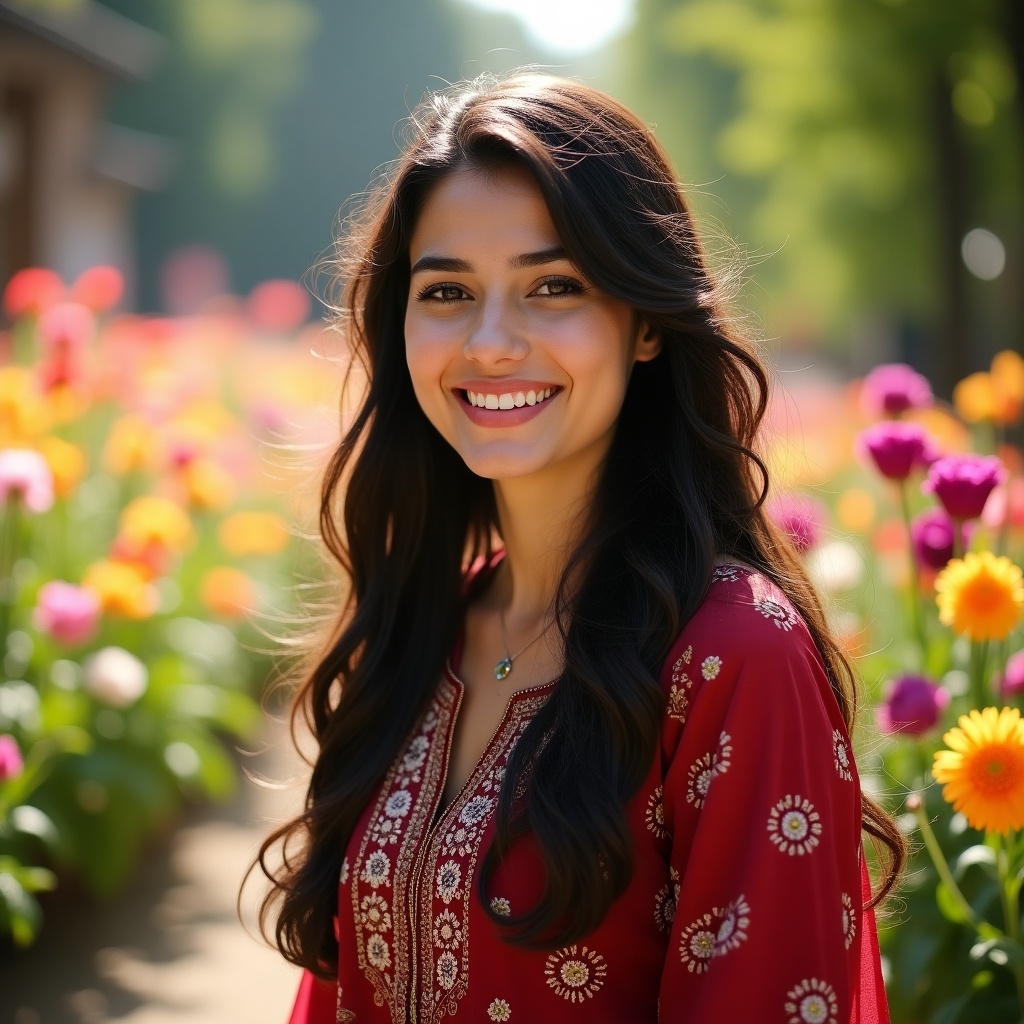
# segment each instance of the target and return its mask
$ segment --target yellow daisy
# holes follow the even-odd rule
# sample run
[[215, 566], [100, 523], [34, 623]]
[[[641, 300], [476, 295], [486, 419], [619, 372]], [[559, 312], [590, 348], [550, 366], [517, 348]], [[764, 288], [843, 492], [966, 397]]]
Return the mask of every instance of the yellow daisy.
[[975, 710], [959, 718], [959, 726], [948, 731], [942, 738], [949, 748], [935, 753], [932, 773], [936, 781], [943, 785], [942, 796], [962, 813], [974, 828], [1004, 833], [1024, 827], [1024, 724], [1017, 709], [988, 707], [981, 711]]
[[936, 599], [942, 623], [951, 627], [957, 634], [965, 634], [972, 640], [1005, 639], [1019, 622], [1024, 608], [1024, 577], [1020, 568], [1004, 556], [996, 556], [988, 551], [966, 553], [963, 559], [952, 559], [935, 580]]

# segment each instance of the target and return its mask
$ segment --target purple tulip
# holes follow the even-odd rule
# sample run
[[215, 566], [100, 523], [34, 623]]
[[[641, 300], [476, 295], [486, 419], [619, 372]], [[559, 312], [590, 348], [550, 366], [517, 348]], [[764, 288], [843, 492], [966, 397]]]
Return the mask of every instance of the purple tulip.
[[929, 438], [922, 427], [915, 423], [898, 421], [885, 421], [866, 428], [858, 437], [859, 450], [870, 458], [883, 476], [893, 480], [904, 480], [916, 469], [926, 465], [932, 450]]
[[863, 407], [869, 415], [897, 416], [910, 409], [929, 407], [933, 401], [932, 389], [928, 380], [908, 365], [901, 363], [879, 365], [864, 378], [861, 394]]
[[778, 494], [768, 503], [768, 511], [771, 518], [788, 536], [800, 554], [805, 554], [820, 543], [821, 527], [827, 516], [825, 509], [821, 502], [807, 495], [793, 493]]
[[933, 463], [922, 486], [923, 492], [934, 494], [951, 517], [960, 520], [973, 519], [979, 517], [992, 490], [1006, 479], [1006, 472], [1001, 461], [996, 457], [971, 454], [944, 456]]
[[8, 734], [0, 735], [0, 782], [17, 777], [23, 770], [24, 762], [17, 742], [14, 737]]
[[[934, 507], [919, 514], [911, 523], [911, 536], [918, 564], [936, 570], [943, 569], [954, 554], [954, 543], [956, 524], [942, 508]], [[963, 531], [963, 544], [965, 548], [970, 545], [970, 539], [973, 529], [965, 523]]]
[[903, 676], [888, 684], [884, 700], [877, 708], [876, 719], [878, 728], [882, 733], [902, 732], [919, 736], [935, 726], [949, 701], [949, 693], [926, 678], [918, 676]]
[[13, 493], [19, 495], [25, 507], [32, 512], [39, 513], [47, 511], [54, 503], [53, 477], [51, 469], [43, 456], [34, 450], [20, 449], [6, 449], [0, 452], [0, 501], [7, 501]]
[[40, 589], [33, 617], [36, 628], [51, 635], [59, 643], [66, 646], [76, 646], [94, 637], [100, 614], [100, 603], [96, 594], [91, 590], [55, 579], [47, 583]]
[[1019, 696], [1024, 693], [1024, 649], [1013, 655], [1008, 659], [1005, 671], [999, 682], [999, 688], [1003, 697]]

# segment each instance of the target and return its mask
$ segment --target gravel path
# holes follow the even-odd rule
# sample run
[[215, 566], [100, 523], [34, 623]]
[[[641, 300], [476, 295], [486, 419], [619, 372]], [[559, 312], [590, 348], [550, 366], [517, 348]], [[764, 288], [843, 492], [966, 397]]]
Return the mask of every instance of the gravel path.
[[[30, 950], [6, 957], [0, 968], [0, 1024], [180, 1024], [284, 1024], [297, 983], [297, 970], [248, 934], [236, 916], [235, 901], [240, 879], [271, 822], [280, 820], [301, 803], [301, 785], [293, 784], [285, 790], [269, 790], [246, 780], [231, 804], [193, 809], [186, 814], [181, 827], [151, 851], [135, 877], [114, 900], [103, 903], [65, 894], [51, 911], [39, 941]], [[273, 729], [270, 749], [246, 763], [251, 770], [274, 779], [301, 778], [301, 766], [289, 751], [282, 730]], [[248, 899], [246, 918], [251, 921], [254, 899]]]

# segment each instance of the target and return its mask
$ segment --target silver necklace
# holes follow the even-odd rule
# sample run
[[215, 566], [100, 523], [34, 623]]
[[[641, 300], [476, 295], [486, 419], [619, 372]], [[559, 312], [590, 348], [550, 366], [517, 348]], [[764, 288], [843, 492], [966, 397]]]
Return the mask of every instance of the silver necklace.
[[532, 638], [527, 644], [514, 654], [509, 654], [505, 631], [504, 615], [503, 608], [499, 606], [499, 619], [505, 656], [496, 663], [494, 669], [495, 679], [501, 681], [508, 677], [512, 670], [514, 660], [522, 654], [546, 633], [552, 622], [548, 622], [537, 635]]

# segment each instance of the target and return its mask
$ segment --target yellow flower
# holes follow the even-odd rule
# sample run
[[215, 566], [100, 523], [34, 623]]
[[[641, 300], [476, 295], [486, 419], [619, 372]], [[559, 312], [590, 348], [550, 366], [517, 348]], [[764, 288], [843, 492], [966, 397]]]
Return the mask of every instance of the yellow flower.
[[876, 512], [876, 503], [871, 494], [862, 488], [852, 487], [840, 494], [837, 500], [835, 509], [837, 519], [844, 530], [850, 533], [864, 533], [874, 521]]
[[129, 618], [142, 619], [154, 614], [159, 604], [158, 594], [154, 586], [149, 582], [144, 568], [127, 562], [103, 560], [93, 564], [87, 568], [82, 581], [82, 586], [94, 592], [98, 597], [104, 611]]
[[0, 447], [27, 447], [31, 441], [50, 427], [48, 405], [39, 393], [37, 384], [31, 371], [24, 367], [7, 366], [0, 368]]
[[221, 509], [229, 505], [234, 501], [237, 489], [234, 478], [215, 461], [202, 457], [197, 457], [189, 462], [182, 470], [189, 502], [200, 509]]
[[111, 473], [120, 476], [133, 471], [151, 469], [155, 465], [158, 446], [156, 432], [150, 423], [141, 417], [134, 415], [125, 415], [114, 422], [107, 437], [102, 456], [104, 466]]
[[184, 509], [168, 499], [152, 495], [145, 495], [133, 500], [123, 509], [120, 519], [120, 535], [130, 544], [139, 549], [151, 544], [155, 544], [177, 551], [183, 551], [191, 545], [193, 538], [193, 530], [190, 518]]
[[206, 607], [213, 613], [221, 617], [234, 619], [241, 618], [254, 609], [257, 603], [257, 596], [254, 583], [246, 574], [230, 566], [219, 566], [211, 569], [204, 575], [200, 587], [200, 597]]
[[1005, 350], [998, 353], [992, 358], [991, 371], [993, 377], [1008, 394], [1019, 400], [1024, 400], [1024, 357], [1011, 350]]
[[950, 749], [936, 751], [932, 774], [943, 787], [943, 797], [962, 813], [973, 827], [1003, 833], [1024, 827], [1024, 724], [1017, 709], [987, 707], [981, 711], [973, 710], [959, 718], [959, 727], [949, 730], [942, 738]]
[[270, 512], [250, 511], [241, 511], [224, 519], [219, 528], [219, 538], [224, 549], [229, 553], [236, 556], [276, 554], [287, 546], [289, 538], [287, 526], [280, 517]]
[[996, 419], [998, 398], [995, 384], [991, 375], [984, 372], [976, 372], [963, 379], [954, 387], [953, 399], [956, 409], [966, 422], [974, 423]]
[[59, 497], [66, 498], [78, 487], [85, 475], [87, 467], [86, 453], [81, 447], [49, 434], [38, 441], [39, 450], [46, 460], [53, 474], [55, 491]]
[[967, 553], [963, 559], [952, 559], [935, 580], [936, 598], [941, 621], [959, 634], [965, 634], [972, 640], [1005, 639], [1019, 622], [1024, 604], [1024, 577], [1020, 568], [1003, 555], [998, 557], [987, 551]]

